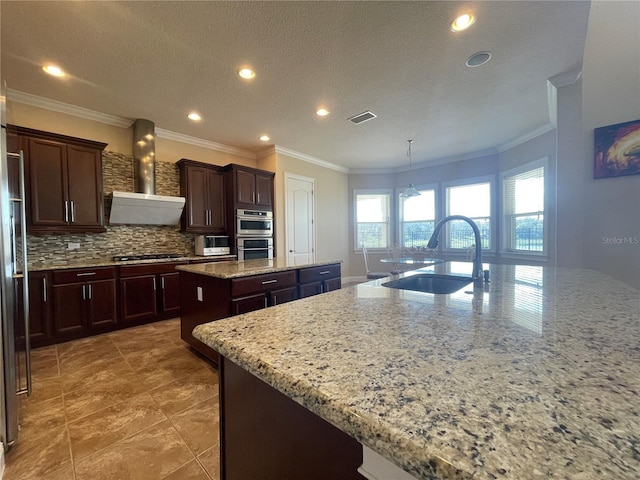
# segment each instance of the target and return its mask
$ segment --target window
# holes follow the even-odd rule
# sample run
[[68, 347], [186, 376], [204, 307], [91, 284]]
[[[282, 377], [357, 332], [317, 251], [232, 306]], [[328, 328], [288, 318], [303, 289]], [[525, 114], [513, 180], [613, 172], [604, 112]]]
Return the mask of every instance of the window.
[[544, 253], [544, 164], [540, 161], [528, 165], [519, 171], [511, 171], [503, 174], [503, 203], [504, 225], [504, 248], [505, 252], [524, 253]]
[[435, 189], [419, 189], [420, 196], [405, 198], [398, 194], [400, 211], [399, 214], [399, 246], [404, 248], [425, 247], [433, 232], [435, 224]]
[[355, 248], [360, 249], [363, 245], [368, 248], [389, 248], [390, 244], [390, 209], [391, 191], [355, 191], [356, 218]]
[[[491, 181], [486, 182], [446, 187], [446, 195], [447, 215], [462, 215], [468, 217], [476, 223], [480, 232], [481, 240], [483, 249], [492, 249], [491, 240]], [[466, 249], [475, 244], [475, 238], [473, 230], [467, 222], [458, 220], [446, 223], [447, 232], [446, 247], [450, 249]]]

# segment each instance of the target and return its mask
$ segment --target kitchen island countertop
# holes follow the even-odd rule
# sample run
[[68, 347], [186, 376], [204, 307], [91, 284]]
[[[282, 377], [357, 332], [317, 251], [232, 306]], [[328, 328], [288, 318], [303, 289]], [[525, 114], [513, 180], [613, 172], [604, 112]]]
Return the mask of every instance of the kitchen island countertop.
[[342, 260], [318, 260], [305, 263], [297, 263], [288, 261], [286, 257], [278, 257], [271, 259], [255, 259], [243, 261], [233, 261], [210, 263], [206, 263], [178, 266], [177, 270], [209, 276], [224, 279], [240, 278], [248, 276], [292, 270], [311, 267], [342, 263]]
[[[593, 270], [521, 266], [491, 265], [491, 283], [473, 291], [472, 285], [446, 296], [386, 288], [383, 279], [198, 326], [193, 334], [224, 356], [419, 479], [529, 479], [558, 478], [587, 480], [605, 478], [620, 480], [640, 478], [640, 291]], [[444, 273], [469, 273], [472, 265], [447, 263], [404, 274], [435, 270]]]

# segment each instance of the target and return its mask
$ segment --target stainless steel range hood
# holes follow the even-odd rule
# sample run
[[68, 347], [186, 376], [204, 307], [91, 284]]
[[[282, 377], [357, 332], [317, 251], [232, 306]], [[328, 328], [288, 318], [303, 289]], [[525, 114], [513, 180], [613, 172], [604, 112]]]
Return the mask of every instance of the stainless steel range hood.
[[155, 194], [155, 134], [153, 121], [139, 119], [134, 122], [133, 142], [134, 169], [136, 185], [136, 192], [120, 192], [114, 191], [111, 195], [112, 201], [109, 222], [111, 224], [168, 225], [175, 225], [179, 222], [185, 202], [185, 197], [164, 196]]

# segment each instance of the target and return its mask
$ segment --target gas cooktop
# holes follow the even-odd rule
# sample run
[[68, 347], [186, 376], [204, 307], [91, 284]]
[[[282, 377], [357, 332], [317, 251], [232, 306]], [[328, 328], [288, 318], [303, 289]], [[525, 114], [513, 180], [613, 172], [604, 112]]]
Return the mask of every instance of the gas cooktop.
[[173, 253], [159, 253], [157, 254], [128, 255], [114, 256], [112, 261], [125, 261], [142, 260], [161, 259], [165, 259], [178, 258], [180, 255]]

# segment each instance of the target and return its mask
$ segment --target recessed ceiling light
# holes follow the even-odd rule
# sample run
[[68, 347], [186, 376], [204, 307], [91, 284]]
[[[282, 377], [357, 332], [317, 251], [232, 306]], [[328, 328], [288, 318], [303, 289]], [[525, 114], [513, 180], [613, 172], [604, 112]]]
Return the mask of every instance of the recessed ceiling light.
[[63, 77], [66, 75], [64, 71], [59, 67], [55, 65], [50, 64], [48, 65], [43, 66], [43, 71], [44, 71], [50, 75], [58, 77]]
[[454, 32], [462, 31], [470, 27], [475, 21], [475, 17], [470, 14], [464, 14], [459, 16], [452, 22], [451, 26], [451, 30]]
[[262, 135], [259, 137], [259, 141], [260, 140], [264, 142], [266, 142], [270, 140], [270, 137], [267, 135]]
[[330, 113], [328, 109], [324, 108], [319, 108], [316, 112], [317, 115], [322, 117], [326, 116]]
[[255, 77], [255, 73], [252, 69], [248, 68], [243, 68], [238, 71], [238, 75], [243, 78], [246, 79], [251, 79]]
[[472, 55], [466, 60], [465, 64], [469, 67], [477, 67], [482, 65], [488, 62], [491, 57], [491, 53], [486, 51], [481, 51], [483, 52], [478, 52]]
[[190, 120], [195, 121], [199, 121], [203, 118], [196, 112], [192, 112], [187, 115], [187, 116]]

